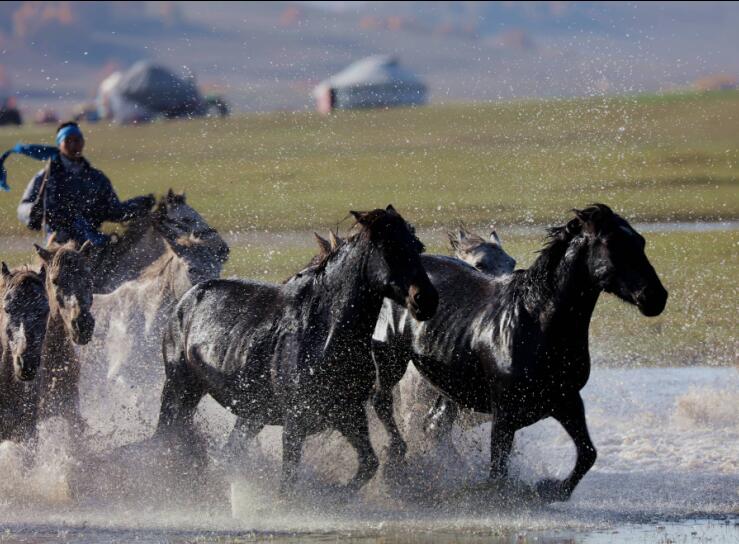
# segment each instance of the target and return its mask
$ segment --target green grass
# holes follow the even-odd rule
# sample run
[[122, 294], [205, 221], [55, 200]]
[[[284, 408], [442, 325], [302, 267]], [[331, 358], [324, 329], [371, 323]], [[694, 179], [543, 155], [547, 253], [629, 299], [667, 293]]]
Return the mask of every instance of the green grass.
[[[392, 202], [408, 219], [420, 226], [446, 226], [461, 218], [470, 225], [496, 223], [510, 253], [525, 267], [534, 259], [541, 237], [506, 235], [506, 224], [563, 223], [570, 208], [598, 201], [608, 203], [630, 220], [739, 220], [739, 92], [577, 100], [537, 101], [433, 107], [411, 110], [344, 112], [325, 118], [311, 113], [250, 115], [230, 119], [159, 123], [140, 127], [86, 126], [88, 158], [110, 177], [122, 198], [150, 192], [162, 193], [169, 187], [186, 190], [189, 202], [221, 231], [327, 230], [345, 217], [349, 209], [368, 209]], [[654, 365], [691, 364], [737, 364], [736, 328], [739, 232], [648, 234], [648, 252], [671, 295], [664, 315], [650, 320], [609, 295], [601, 297], [590, 332], [595, 359]], [[234, 249], [224, 274], [280, 281], [307, 262], [315, 251], [289, 237], [279, 243], [258, 242]], [[27, 181], [41, 164], [15, 156], [8, 161], [12, 193], [0, 195], [0, 226], [5, 234], [28, 234], [16, 221], [15, 208]], [[18, 141], [50, 143], [53, 128], [0, 129], [0, 148], [6, 149]], [[31, 251], [2, 251], [2, 257], [13, 265], [28, 260]], [[446, 252], [443, 240], [426, 240], [430, 252]]]
[[[559, 222], [567, 209], [597, 201], [607, 202], [633, 220], [716, 219], [739, 218], [739, 92], [709, 94], [467, 105], [381, 111], [341, 112], [328, 118], [307, 112], [239, 116], [231, 119], [160, 123], [138, 127], [86, 126], [88, 159], [108, 174], [122, 197], [174, 188], [186, 190], [190, 200], [217, 228], [240, 231], [252, 229], [280, 230], [325, 227], [343, 218], [350, 208], [366, 209], [392, 203], [417, 225], [444, 225], [459, 217], [473, 223]], [[13, 156], [8, 162], [13, 193], [0, 195], [0, 225], [5, 233], [24, 233], [14, 214], [23, 188], [40, 163]], [[53, 128], [26, 127], [0, 130], [0, 148], [8, 148], [18, 141], [50, 143]]]

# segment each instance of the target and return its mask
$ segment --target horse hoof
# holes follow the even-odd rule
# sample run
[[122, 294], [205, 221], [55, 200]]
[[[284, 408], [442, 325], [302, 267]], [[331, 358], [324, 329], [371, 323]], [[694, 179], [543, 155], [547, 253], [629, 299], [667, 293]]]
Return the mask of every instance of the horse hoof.
[[566, 488], [563, 482], [551, 479], [546, 479], [537, 483], [536, 488], [536, 492], [539, 498], [545, 502], [561, 502], [569, 500], [570, 496], [570, 492]]

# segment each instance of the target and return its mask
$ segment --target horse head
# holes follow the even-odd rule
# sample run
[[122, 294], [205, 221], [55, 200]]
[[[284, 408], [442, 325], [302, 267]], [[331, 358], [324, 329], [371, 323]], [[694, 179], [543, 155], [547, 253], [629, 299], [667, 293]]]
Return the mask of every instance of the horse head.
[[50, 311], [61, 316], [67, 333], [74, 343], [82, 345], [87, 344], [92, 338], [95, 322], [90, 310], [93, 299], [93, 278], [89, 258], [93, 246], [88, 240], [78, 250], [76, 242], [70, 242], [52, 249], [46, 249], [34, 244], [36, 251], [46, 270], [45, 282]]
[[502, 248], [501, 240], [493, 229], [488, 240], [469, 232], [462, 223], [456, 231], [448, 233], [450, 243], [456, 257], [484, 273], [496, 276], [513, 273], [517, 262]]
[[26, 381], [34, 379], [41, 360], [41, 351], [49, 309], [45, 288], [45, 268], [39, 273], [27, 269], [11, 272], [3, 261], [2, 266], [2, 279], [0, 283], [0, 293], [2, 293], [2, 311], [4, 315], [4, 334], [12, 359], [15, 379]]
[[176, 194], [171, 189], [157, 204], [155, 210], [155, 228], [162, 236], [173, 252], [187, 263], [190, 280], [192, 284], [219, 277], [223, 266], [227, 260], [230, 251], [226, 242], [221, 238], [216, 229], [212, 228], [197, 211], [187, 204], [185, 194]]
[[431, 318], [434, 314], [438, 305], [438, 293], [431, 283], [422, 264], [420, 255], [424, 250], [424, 245], [416, 237], [413, 229], [390, 204], [385, 210], [379, 209], [367, 212], [350, 211], [360, 228], [360, 232], [356, 235], [368, 240], [378, 258], [373, 258], [369, 266], [370, 274], [385, 296], [406, 307], [417, 320], [422, 321]]
[[582, 210], [574, 210], [575, 216], [564, 228], [568, 235], [582, 237], [588, 247], [587, 258], [587, 267], [591, 277], [599, 288], [618, 297], [626, 302], [637, 306], [641, 313], [646, 316], [656, 316], [662, 313], [667, 302], [668, 294], [645, 253], [646, 241], [628, 222], [603, 204], [597, 204]]

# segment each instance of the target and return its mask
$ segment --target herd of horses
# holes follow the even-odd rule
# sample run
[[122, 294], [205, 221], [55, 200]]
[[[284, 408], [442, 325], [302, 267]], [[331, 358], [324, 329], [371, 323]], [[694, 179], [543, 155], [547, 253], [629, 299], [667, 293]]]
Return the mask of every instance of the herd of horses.
[[[544, 501], [566, 501], [596, 459], [580, 394], [589, 377], [588, 329], [600, 292], [611, 293], [651, 317], [663, 312], [668, 295], [645, 254], [645, 240], [622, 218], [602, 203], [577, 211], [564, 226], [549, 229], [547, 242], [530, 268], [517, 270], [494, 232], [486, 240], [462, 228], [449, 236], [455, 256], [426, 255], [413, 229], [392, 206], [367, 212], [351, 212], [356, 221], [348, 238], [316, 236], [320, 251], [309, 264], [280, 284], [219, 277], [230, 252], [227, 244], [181, 196], [169, 191], [147, 216], [131, 221], [116, 242], [102, 249], [72, 243], [35, 246], [40, 262], [10, 270], [3, 262], [0, 283], [0, 439], [33, 444], [39, 421], [62, 416], [80, 439], [90, 432], [91, 421], [82, 416], [81, 405], [108, 415], [103, 432], [116, 433], [116, 415], [101, 408], [127, 388], [143, 387], [139, 415], [153, 431], [145, 438], [187, 452], [186, 461], [197, 467], [207, 462], [206, 448], [197, 438], [193, 417], [202, 398], [207, 394], [238, 417], [225, 448], [242, 452], [265, 425], [282, 425], [283, 462], [280, 489], [284, 494], [294, 488], [305, 438], [328, 429], [339, 431], [357, 452], [358, 469], [346, 488], [356, 490], [373, 478], [380, 464], [370, 440], [367, 410], [371, 404], [389, 436], [387, 466], [397, 468], [404, 463], [407, 446], [396, 422], [394, 390], [411, 362], [423, 377], [413, 392], [428, 408], [426, 431], [448, 436], [461, 409], [482, 413], [491, 423], [490, 479], [505, 481], [515, 431], [548, 417], [555, 418], [574, 441], [577, 452], [575, 467], [566, 479], [539, 481], [535, 490]], [[80, 381], [95, 384], [80, 395]]]

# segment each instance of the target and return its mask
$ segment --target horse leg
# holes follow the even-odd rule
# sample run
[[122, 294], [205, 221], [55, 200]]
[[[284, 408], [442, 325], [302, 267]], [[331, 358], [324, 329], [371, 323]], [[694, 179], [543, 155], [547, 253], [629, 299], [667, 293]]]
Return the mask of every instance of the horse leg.
[[373, 342], [372, 353], [375, 362], [378, 378], [372, 401], [376, 414], [389, 436], [388, 457], [388, 464], [392, 466], [400, 465], [404, 460], [407, 450], [407, 446], [397, 426], [394, 415], [394, 401], [393, 388], [402, 378], [407, 368], [407, 364], [400, 364], [386, 353], [387, 348], [381, 342]]
[[368, 421], [363, 405], [359, 404], [349, 408], [338, 425], [338, 429], [345, 437], [357, 453], [359, 466], [355, 475], [347, 485], [348, 490], [357, 491], [370, 480], [375, 474], [379, 465], [379, 461], [370, 441]]
[[164, 435], [174, 431], [178, 434], [192, 427], [194, 414], [200, 401], [205, 393], [203, 386], [191, 373], [187, 368], [184, 354], [181, 354], [177, 365], [165, 365], [166, 375], [156, 435]]
[[457, 404], [443, 395], [439, 395], [434, 405], [428, 412], [424, 419], [424, 425], [423, 429], [425, 433], [439, 440], [443, 439], [449, 435], [458, 416], [458, 409]]
[[573, 491], [582, 478], [590, 469], [596, 461], [597, 453], [589, 435], [585, 415], [584, 407], [580, 393], [575, 393], [553, 411], [552, 415], [562, 426], [575, 443], [577, 454], [575, 467], [568, 477], [561, 481], [549, 479], [538, 482], [537, 491], [541, 498], [548, 501], [565, 501], [569, 499]]
[[297, 471], [302, 455], [303, 444], [307, 435], [304, 425], [296, 415], [288, 414], [285, 418], [282, 437], [283, 455], [282, 474], [280, 484], [280, 493], [283, 497], [294, 488], [297, 477]]
[[496, 411], [492, 424], [491, 433], [491, 455], [490, 472], [489, 476], [491, 480], [496, 481], [504, 479], [507, 475], [509, 457], [513, 444], [514, 435], [516, 430], [512, 424], [506, 418], [502, 416], [500, 411]]
[[248, 418], [238, 417], [226, 443], [223, 450], [229, 455], [233, 457], [241, 457], [246, 455], [247, 448], [253, 440], [265, 426], [265, 422], [255, 420]]

